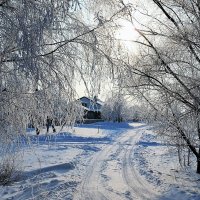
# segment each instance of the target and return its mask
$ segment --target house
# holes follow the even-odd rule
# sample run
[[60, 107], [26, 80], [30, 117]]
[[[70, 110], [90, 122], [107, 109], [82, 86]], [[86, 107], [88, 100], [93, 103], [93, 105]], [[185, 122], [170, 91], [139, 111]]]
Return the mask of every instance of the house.
[[78, 99], [81, 103], [84, 108], [85, 113], [84, 118], [87, 119], [101, 119], [101, 109], [103, 104], [104, 103], [95, 96], [94, 98], [90, 98], [83, 96], [85, 97], [82, 97]]

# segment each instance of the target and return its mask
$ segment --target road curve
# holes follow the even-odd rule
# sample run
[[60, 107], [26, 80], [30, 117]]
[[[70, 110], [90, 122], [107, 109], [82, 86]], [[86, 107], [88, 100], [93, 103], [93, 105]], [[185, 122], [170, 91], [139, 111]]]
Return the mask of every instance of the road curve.
[[133, 123], [134, 129], [128, 129], [119, 136], [113, 143], [107, 144], [103, 147], [101, 151], [97, 152], [89, 162], [87, 167], [86, 172], [74, 196], [74, 200], [127, 200], [136, 199], [140, 200], [151, 199], [156, 199], [158, 193], [155, 187], [150, 184], [138, 171], [134, 166], [134, 149], [136, 148], [136, 144], [140, 138], [145, 129], [145, 126], [141, 124], [137, 124], [136, 128]]

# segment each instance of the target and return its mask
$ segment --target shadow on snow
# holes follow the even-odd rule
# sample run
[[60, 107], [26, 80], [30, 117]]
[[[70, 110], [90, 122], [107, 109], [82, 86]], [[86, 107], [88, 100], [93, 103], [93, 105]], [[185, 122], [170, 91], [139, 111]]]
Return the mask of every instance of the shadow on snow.
[[95, 144], [96, 143], [108, 143], [112, 141], [112, 139], [106, 136], [107, 137], [88, 137], [74, 136], [68, 133], [60, 133], [56, 135], [52, 135], [44, 136], [46, 135], [36, 136], [29, 136], [28, 138], [23, 136], [22, 135], [22, 140], [23, 144], [27, 145], [30, 144], [46, 144], [50, 142], [53, 143], [89, 143]]
[[169, 146], [166, 144], [155, 142], [150, 142], [144, 141], [140, 141], [135, 144], [140, 145], [141, 145], [145, 147], [152, 146], [150, 147], [156, 146], [154, 147], [161, 146]]
[[102, 130], [111, 130], [126, 129], [131, 129], [135, 128], [128, 123], [126, 122], [116, 123], [118, 122], [96, 122], [98, 123], [88, 124], [78, 124], [74, 127], [85, 128], [94, 128], [98, 129], [98, 128]]
[[64, 164], [60, 164], [46, 167], [42, 168], [27, 172], [22, 173], [22, 180], [30, 179], [30, 177], [34, 177], [36, 174], [37, 176], [44, 173], [55, 171], [53, 172], [67, 172], [71, 170], [75, 169], [75, 167], [73, 163], [62, 163]]

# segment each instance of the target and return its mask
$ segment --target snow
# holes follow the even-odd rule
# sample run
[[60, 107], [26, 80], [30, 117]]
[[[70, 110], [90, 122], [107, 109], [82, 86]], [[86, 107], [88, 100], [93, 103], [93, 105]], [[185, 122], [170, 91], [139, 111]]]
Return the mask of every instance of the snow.
[[156, 136], [153, 128], [143, 123], [118, 123], [98, 122], [100, 123], [78, 125], [73, 128], [65, 128], [56, 127], [57, 133], [50, 132], [46, 136], [45, 127], [37, 137], [34, 130], [28, 130], [26, 136], [22, 138], [24, 145], [22, 149], [24, 155], [22, 164], [23, 168], [22, 175], [19, 180], [9, 185], [0, 187], [0, 195], [2, 200], [9, 199], [18, 199], [22, 200], [29, 199], [53, 199], [96, 200], [100, 199], [119, 200], [144, 199], [166, 200], [173, 199], [195, 200], [200, 199], [200, 176], [195, 173], [195, 169], [191, 170], [186, 168], [182, 169], [178, 163], [177, 155], [172, 151], [174, 147], [169, 147]]

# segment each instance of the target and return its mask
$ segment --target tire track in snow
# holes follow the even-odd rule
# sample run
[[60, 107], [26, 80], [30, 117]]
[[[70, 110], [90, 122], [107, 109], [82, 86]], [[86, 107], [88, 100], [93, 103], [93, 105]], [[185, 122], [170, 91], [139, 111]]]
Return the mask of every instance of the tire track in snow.
[[152, 185], [146, 181], [144, 177], [141, 176], [136, 168], [135, 169], [133, 164], [134, 158], [134, 154], [133, 154], [135, 146], [135, 145], [141, 136], [142, 135], [138, 132], [135, 132], [135, 135], [129, 138], [130, 143], [132, 144], [131, 148], [128, 148], [124, 155], [122, 171], [124, 180], [126, 183], [131, 189], [131, 193], [135, 194], [134, 196], [134, 200], [135, 198], [143, 200], [150, 200], [155, 199], [158, 194], [155, 190], [155, 187], [152, 187]]
[[101, 158], [105, 158], [107, 150], [111, 148], [111, 145], [109, 148], [109, 146], [104, 149], [104, 150], [99, 152], [93, 157], [89, 163], [89, 165], [86, 172], [86, 175], [83, 180], [79, 191], [78, 198], [77, 196], [73, 199], [82, 200], [109, 200], [104, 194], [102, 191], [103, 188], [101, 184], [98, 183], [101, 182], [100, 179], [101, 174], [100, 173], [100, 169], [102, 168], [102, 164], [103, 160], [101, 160]]
[[[121, 135], [116, 140], [113, 144], [108, 144], [90, 160], [85, 176], [82, 181], [77, 194], [74, 199], [77, 200], [109, 200], [116, 199], [114, 200], [130, 199], [155, 199], [156, 195], [156, 192], [151, 192], [154, 190], [150, 184], [141, 176], [137, 170], [133, 165], [134, 156], [133, 152], [135, 147], [135, 145], [141, 136], [141, 132], [144, 127], [136, 127], [135, 129], [129, 130]], [[109, 173], [110, 164], [115, 165], [119, 160], [121, 163], [121, 168], [118, 167], [114, 173]], [[109, 176], [109, 180], [102, 180], [102, 173], [107, 173]], [[116, 186], [116, 179], [120, 184], [120, 186]], [[105, 167], [105, 163], [109, 163], [109, 165]], [[119, 187], [123, 186], [122, 189]], [[116, 188], [113, 186], [115, 184]]]

